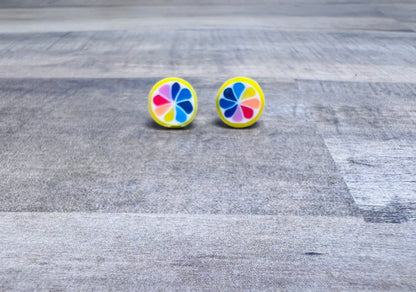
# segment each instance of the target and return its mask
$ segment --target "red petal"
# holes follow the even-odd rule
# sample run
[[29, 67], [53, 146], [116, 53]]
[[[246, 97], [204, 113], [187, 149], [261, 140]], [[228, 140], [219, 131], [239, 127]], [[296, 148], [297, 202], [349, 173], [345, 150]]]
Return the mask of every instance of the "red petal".
[[157, 106], [163, 105], [169, 103], [170, 103], [170, 101], [163, 97], [159, 95], [155, 95], [153, 99], [153, 103]]
[[241, 105], [241, 108], [243, 112], [243, 114], [246, 119], [250, 119], [252, 118], [254, 113], [253, 109], [250, 108], [245, 106]]

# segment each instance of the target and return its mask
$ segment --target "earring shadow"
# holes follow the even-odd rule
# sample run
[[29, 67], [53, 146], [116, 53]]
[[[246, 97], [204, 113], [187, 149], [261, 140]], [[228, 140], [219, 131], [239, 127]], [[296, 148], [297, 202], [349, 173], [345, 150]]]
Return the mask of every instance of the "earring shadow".
[[160, 125], [153, 120], [151, 119], [147, 119], [145, 124], [146, 126], [147, 127], [154, 130], [165, 131], [170, 131], [174, 130], [179, 131], [190, 130], [194, 128], [195, 127], [194, 122], [194, 121], [186, 126], [181, 128], [172, 128], [164, 127]]
[[229, 126], [223, 122], [220, 118], [215, 118], [217, 119], [213, 120], [211, 124], [219, 128], [235, 130], [243, 130], [254, 129], [259, 127], [259, 121], [256, 121], [254, 124], [244, 128], [236, 128]]

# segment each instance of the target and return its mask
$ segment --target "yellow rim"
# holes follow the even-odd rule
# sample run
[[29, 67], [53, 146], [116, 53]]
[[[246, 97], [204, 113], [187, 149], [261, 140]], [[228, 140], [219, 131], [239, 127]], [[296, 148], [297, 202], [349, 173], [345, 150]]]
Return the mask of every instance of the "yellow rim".
[[[197, 96], [192, 86], [186, 81], [180, 78], [173, 77], [169, 77], [161, 80], [156, 83], [152, 88], [149, 94], [148, 103], [149, 107], [149, 111], [154, 121], [160, 125], [169, 128], [181, 128], [186, 126], [191, 123], [195, 116], [197, 111]], [[185, 86], [191, 91], [194, 101], [194, 109], [191, 117], [185, 122], [181, 124], [177, 125], [173, 125], [166, 123], [158, 118], [153, 111], [152, 106], [152, 100], [154, 92], [160, 87], [164, 84], [170, 82], [175, 82], [175, 81], [180, 83]]]
[[[248, 127], [252, 125], [258, 120], [261, 115], [264, 108], [265, 100], [264, 95], [261, 88], [257, 82], [249, 78], [245, 77], [236, 77], [231, 79], [230, 79], [223, 84], [220, 89], [217, 95], [216, 104], [217, 110], [220, 117], [223, 122], [231, 127], [238, 128], [243, 128]], [[219, 101], [221, 97], [224, 90], [231, 84], [235, 83], [238, 82], [244, 82], [254, 87], [258, 94], [260, 98], [261, 102], [260, 108], [256, 116], [249, 121], [245, 123], [234, 123], [229, 121], [224, 117], [219, 104]]]

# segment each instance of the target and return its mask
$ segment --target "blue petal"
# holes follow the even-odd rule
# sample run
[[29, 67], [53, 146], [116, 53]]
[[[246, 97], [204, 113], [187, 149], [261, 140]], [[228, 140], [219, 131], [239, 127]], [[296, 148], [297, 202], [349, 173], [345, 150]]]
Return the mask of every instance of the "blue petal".
[[235, 106], [235, 102], [228, 99], [221, 98], [219, 104], [221, 108], [226, 109], [227, 109], [233, 106], [234, 104]]
[[176, 116], [175, 118], [177, 122], [182, 123], [186, 121], [187, 119], [187, 117], [185, 113], [178, 107], [176, 107]]
[[178, 102], [182, 101], [183, 100], [190, 99], [192, 96], [191, 91], [187, 88], [183, 88], [180, 92], [176, 100]]
[[241, 94], [245, 88], [244, 84], [240, 82], [238, 82], [234, 84], [233, 87], [234, 92], [238, 100], [240, 98]]
[[237, 108], [237, 105], [235, 105], [235, 106], [229, 109], [224, 112], [224, 116], [227, 118], [229, 118], [233, 116]]
[[184, 101], [179, 103], [176, 105], [180, 107], [188, 114], [190, 114], [193, 110], [193, 106], [191, 102], [189, 101]]
[[172, 85], [171, 92], [172, 100], [174, 100], [175, 102], [176, 96], [180, 88], [180, 86], [178, 82], [176, 82]]
[[226, 99], [237, 101], [236, 97], [235, 97], [233, 92], [231, 88], [226, 88], [228, 89], [225, 89], [223, 94], [225, 98], [228, 98]]

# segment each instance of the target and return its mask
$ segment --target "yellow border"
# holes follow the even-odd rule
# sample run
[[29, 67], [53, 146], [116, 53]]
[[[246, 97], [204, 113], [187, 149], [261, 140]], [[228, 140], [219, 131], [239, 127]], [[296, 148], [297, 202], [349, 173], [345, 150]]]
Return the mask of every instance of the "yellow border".
[[[186, 126], [190, 123], [191, 123], [195, 116], [197, 111], [197, 96], [192, 86], [186, 81], [180, 78], [173, 77], [169, 77], [161, 80], [156, 83], [152, 88], [149, 94], [148, 105], [149, 103], [149, 111], [154, 121], [160, 125], [169, 128], [181, 128]], [[191, 91], [194, 98], [194, 108], [193, 113], [189, 120], [184, 123], [177, 125], [171, 125], [160, 120], [159, 120], [155, 114], [152, 109], [152, 99], [154, 91], [159, 88], [162, 84], [172, 81], [176, 81], [181, 83], [187, 86]]]
[[[216, 104], [218, 113], [222, 121], [229, 126], [236, 128], [244, 128], [248, 127], [252, 125], [258, 120], [261, 115], [264, 108], [265, 102], [265, 100], [263, 92], [261, 88], [257, 82], [249, 78], [245, 77], [234, 77], [225, 82], [221, 87], [217, 95], [217, 97]], [[244, 82], [249, 84], [255, 88], [259, 95], [261, 102], [261, 107], [255, 118], [254, 118], [248, 122], [244, 123], [233, 123], [228, 121], [223, 115], [221, 111], [221, 109], [219, 105], [219, 101], [223, 91], [224, 91], [226, 87], [235, 82]]]

